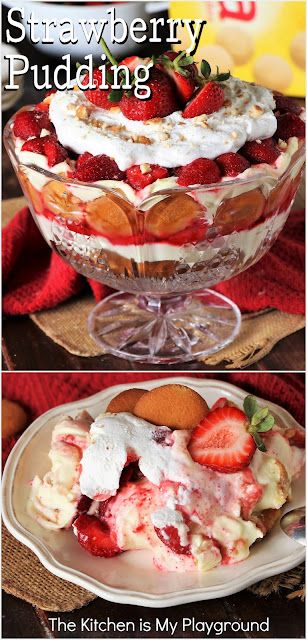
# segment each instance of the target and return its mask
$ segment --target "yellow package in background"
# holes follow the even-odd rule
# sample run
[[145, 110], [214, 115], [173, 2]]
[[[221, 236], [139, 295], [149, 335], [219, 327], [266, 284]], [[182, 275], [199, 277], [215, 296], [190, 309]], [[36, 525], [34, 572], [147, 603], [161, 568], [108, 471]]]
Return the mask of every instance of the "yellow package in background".
[[[198, 48], [195, 55], [195, 61], [208, 60], [213, 71], [218, 64], [220, 71], [230, 70], [233, 75], [245, 80], [255, 82], [295, 97], [303, 97], [305, 93], [305, 2], [288, 2], [264, 0], [248, 1], [224, 1], [212, 0], [205, 2], [183, 1], [170, 3], [170, 17], [175, 18], [206, 19], [207, 23], [204, 27]], [[180, 49], [190, 46], [190, 41], [185, 28], [180, 25], [176, 34], [183, 42], [175, 48]]]

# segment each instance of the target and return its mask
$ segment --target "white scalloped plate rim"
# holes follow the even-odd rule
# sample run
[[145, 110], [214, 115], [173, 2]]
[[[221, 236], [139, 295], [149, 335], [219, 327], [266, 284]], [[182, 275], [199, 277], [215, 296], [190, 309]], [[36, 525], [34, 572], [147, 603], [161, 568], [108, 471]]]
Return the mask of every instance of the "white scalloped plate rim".
[[[285, 557], [267, 562], [251, 570], [249, 566], [249, 558], [244, 561], [246, 572], [237, 578], [233, 575], [227, 584], [212, 586], [191, 588], [184, 590], [158, 594], [112, 587], [82, 572], [57, 561], [42, 540], [25, 529], [18, 520], [14, 512], [12, 498], [16, 469], [29, 442], [41, 428], [47, 425], [50, 419], [67, 412], [72, 413], [85, 408], [89, 410], [114, 395], [131, 387], [131, 383], [111, 386], [87, 398], [58, 406], [46, 412], [34, 421], [20, 437], [10, 454], [4, 469], [2, 484], [2, 512], [5, 525], [14, 537], [33, 551], [45, 568], [58, 577], [84, 588], [96, 595], [112, 602], [157, 608], [163, 608], [198, 601], [223, 597], [234, 594], [263, 579], [293, 568], [305, 559], [305, 548], [291, 541], [294, 550]], [[219, 380], [177, 376], [175, 377], [133, 382], [133, 387], [153, 388], [162, 384], [171, 383], [185, 384], [198, 391], [213, 389], [222, 395], [238, 401], [243, 399], [247, 392], [232, 384]], [[285, 409], [274, 403], [265, 400], [266, 405], [291, 426], [298, 426], [297, 422]], [[281, 541], [286, 538], [276, 524], [275, 534]], [[284, 508], [286, 512], [291, 509], [291, 504], [287, 503]], [[297, 483], [305, 482], [303, 477]], [[232, 565], [234, 574], [236, 565]], [[264, 400], [258, 397], [261, 404]], [[80, 554], [84, 552], [80, 547]]]

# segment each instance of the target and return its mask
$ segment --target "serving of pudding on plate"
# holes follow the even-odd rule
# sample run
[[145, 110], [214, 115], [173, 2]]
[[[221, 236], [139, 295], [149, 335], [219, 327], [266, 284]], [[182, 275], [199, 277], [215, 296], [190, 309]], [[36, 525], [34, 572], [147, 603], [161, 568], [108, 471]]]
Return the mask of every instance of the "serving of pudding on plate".
[[[99, 88], [103, 72], [94, 69], [95, 89], [72, 87], [64, 91], [51, 92], [40, 104], [20, 110], [6, 126], [5, 143], [35, 219], [48, 244], [81, 273], [125, 292], [98, 311], [92, 323], [92, 335], [109, 351], [125, 353], [126, 357], [164, 361], [186, 359], [215, 350], [232, 340], [238, 328], [238, 312], [229, 300], [227, 321], [221, 331], [216, 314], [209, 333], [197, 331], [187, 316], [185, 325], [187, 338], [184, 348], [176, 313], [169, 327], [174, 304], [165, 305], [166, 300], [181, 297], [180, 318], [184, 317], [188, 306], [197, 327], [211, 321], [204, 302], [190, 297], [187, 305], [184, 295], [212, 286], [241, 272], [263, 256], [275, 240], [285, 223], [300, 181], [304, 159], [304, 110], [291, 99], [262, 87], [225, 74], [213, 73], [205, 60], [199, 73], [192, 57], [183, 52], [168, 51], [157, 59], [130, 57], [123, 61], [132, 75], [139, 62], [152, 64], [147, 83], [152, 96], [144, 100], [130, 93]], [[114, 318], [123, 303], [127, 307], [122, 316], [138, 315], [138, 326], [122, 324], [123, 332], [119, 335], [105, 325], [103, 314], [112, 312]], [[153, 321], [159, 299], [163, 300], [158, 309], [165, 309], [165, 340], [154, 341], [147, 325]], [[128, 329], [129, 339], [125, 345], [124, 336]], [[86, 75], [83, 80], [85, 88], [89, 79]], [[214, 297], [215, 307], [221, 303]], [[224, 332], [228, 322], [229, 335]]]
[[71, 530], [84, 551], [107, 559], [130, 550], [149, 549], [156, 569], [163, 571], [196, 571], [205, 572], [222, 564], [233, 564], [246, 559], [254, 542], [266, 535], [279, 517], [281, 508], [291, 497], [291, 484], [301, 474], [304, 458], [304, 429], [281, 426], [265, 406], [258, 407], [255, 397], [246, 396], [242, 408], [221, 397], [210, 409], [205, 399], [190, 387], [178, 384], [167, 384], [149, 391], [138, 389], [126, 390], [113, 398], [104, 413], [93, 420], [86, 411], [76, 417], [62, 417], [53, 429], [50, 451], [51, 469], [42, 478], [34, 476], [27, 506], [28, 513], [44, 528], [52, 530]]

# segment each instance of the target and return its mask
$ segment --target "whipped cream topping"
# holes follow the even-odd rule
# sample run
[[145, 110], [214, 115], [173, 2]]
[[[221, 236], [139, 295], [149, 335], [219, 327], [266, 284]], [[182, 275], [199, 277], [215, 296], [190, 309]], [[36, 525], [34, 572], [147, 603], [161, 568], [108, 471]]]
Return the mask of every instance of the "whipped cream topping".
[[116, 494], [119, 486], [120, 476], [130, 454], [132, 453], [132, 459], [139, 459], [139, 467], [143, 474], [155, 485], [159, 485], [165, 476], [170, 461], [168, 447], [172, 441], [172, 431], [165, 426], [158, 431], [167, 446], [161, 446], [156, 440], [157, 428], [148, 422], [140, 419], [128, 413], [120, 413], [118, 414], [106, 414], [97, 418], [91, 427], [91, 444], [85, 452], [82, 461], [82, 472], [80, 478], [81, 492], [93, 499], [105, 499]]
[[[184, 165], [200, 157], [215, 158], [225, 152], [237, 152], [247, 141], [271, 137], [276, 132], [277, 122], [273, 112], [275, 102], [271, 91], [263, 87], [231, 77], [222, 84], [225, 96], [225, 104], [220, 110], [212, 114], [187, 119], [182, 117], [182, 111], [177, 111], [163, 118], [152, 119], [144, 122], [129, 120], [123, 115], [118, 107], [108, 110], [95, 107], [81, 90], [58, 92], [53, 96], [50, 105], [50, 118], [55, 127], [59, 142], [79, 155], [87, 151], [94, 155], [105, 154], [113, 158], [122, 171], [133, 165], [145, 163], [156, 164], [170, 168], [178, 166], [184, 157]], [[77, 114], [82, 114], [82, 120]]]

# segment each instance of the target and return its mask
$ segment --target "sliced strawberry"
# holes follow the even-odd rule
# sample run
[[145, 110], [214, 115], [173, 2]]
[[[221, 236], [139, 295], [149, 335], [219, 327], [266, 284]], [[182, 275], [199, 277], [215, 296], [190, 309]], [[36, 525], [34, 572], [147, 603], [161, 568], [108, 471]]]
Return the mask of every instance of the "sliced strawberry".
[[149, 165], [146, 167], [146, 171], [141, 170], [144, 165], [134, 165], [127, 170], [127, 179], [129, 183], [134, 189], [139, 190], [154, 182], [159, 179], [162, 179], [168, 177], [169, 173], [167, 169], [158, 165]]
[[200, 464], [225, 473], [230, 473], [238, 471], [242, 469], [248, 465], [255, 451], [256, 447], [254, 439], [247, 431], [248, 422], [245, 413], [236, 408], [230, 406], [211, 410], [207, 415], [193, 431], [188, 448], [193, 459]]
[[13, 132], [16, 137], [20, 137], [21, 139], [26, 140], [31, 137], [38, 137], [40, 133], [43, 128], [50, 130], [51, 124], [48, 116], [46, 113], [36, 110], [30, 111], [22, 111], [16, 114], [13, 127]]
[[52, 167], [67, 159], [68, 154], [67, 150], [55, 139], [53, 135], [42, 138], [44, 142], [44, 152], [47, 158], [48, 164], [51, 168]]
[[262, 496], [264, 490], [263, 485], [259, 484], [256, 480], [251, 469], [247, 467], [242, 471], [241, 480], [242, 484], [240, 493], [241, 501], [241, 513], [244, 520], [249, 520], [254, 509], [257, 503]]
[[223, 408], [227, 406], [228, 406], [228, 402], [227, 398], [223, 397], [221, 397], [212, 405], [211, 410], [212, 411], [218, 408]]
[[286, 113], [277, 117], [277, 130], [275, 135], [277, 139], [281, 139], [287, 141], [291, 137], [305, 138], [305, 124], [301, 118], [293, 113]]
[[269, 138], [264, 140], [258, 141], [249, 141], [245, 143], [241, 150], [242, 155], [246, 157], [252, 164], [264, 163], [268, 164], [272, 164], [276, 161], [280, 154], [280, 151], [272, 138]]
[[44, 138], [42, 137], [38, 137], [36, 138], [31, 138], [23, 143], [22, 148], [21, 146], [21, 151], [29, 151], [35, 153], [44, 154]]
[[174, 525], [170, 525], [162, 528], [154, 527], [157, 535], [164, 544], [177, 554], [190, 554], [190, 545], [182, 546], [178, 530]]
[[98, 512], [97, 516], [99, 520], [105, 521], [105, 518], [106, 512], [110, 503], [114, 502], [115, 498], [116, 497], [111, 496], [105, 500], [99, 501]]
[[85, 182], [93, 182], [101, 180], [125, 180], [125, 173], [119, 169], [115, 161], [108, 156], [103, 154], [101, 155], [91, 157], [83, 162], [81, 166], [77, 166], [76, 177], [79, 180]]
[[276, 110], [280, 112], [291, 112], [297, 115], [301, 114], [301, 106], [293, 99], [278, 92], [274, 92], [273, 96], [276, 104]]
[[220, 169], [219, 168], [215, 161], [205, 158], [200, 158], [193, 161], [187, 165], [183, 166], [176, 170], [176, 173], [178, 177], [178, 184], [184, 186], [200, 184], [211, 184], [219, 181], [221, 177]]
[[209, 81], [204, 86], [199, 89], [185, 108], [182, 113], [183, 118], [192, 118], [204, 114], [210, 114], [219, 110], [223, 106], [224, 100], [224, 92], [221, 86], [217, 83], [213, 81]]
[[220, 169], [223, 176], [234, 177], [246, 170], [250, 166], [250, 162], [248, 160], [238, 153], [229, 152], [222, 154], [215, 159]]
[[139, 56], [133, 55], [135, 56], [129, 56], [123, 59], [119, 64], [122, 65], [127, 66], [132, 73], [139, 64], [145, 65], [149, 63], [150, 62], [150, 58], [140, 58]]
[[[84, 93], [89, 101], [99, 107], [105, 109], [110, 109], [114, 107], [114, 103], [109, 100], [109, 95], [113, 88], [107, 82], [108, 88], [106, 89], [101, 89], [98, 87], [102, 84], [102, 72], [98, 69], [93, 69], [93, 83], [96, 88], [94, 89], [85, 89]], [[86, 85], [90, 79], [88, 74], [82, 79], [82, 85]]]
[[51, 121], [50, 121], [48, 113], [37, 111], [35, 108], [34, 112], [37, 119], [41, 128], [41, 130], [44, 129], [51, 131], [53, 128]]
[[85, 152], [79, 156], [76, 163], [76, 168], [78, 169], [88, 160], [93, 157], [89, 152]]
[[77, 511], [78, 515], [85, 513], [85, 515], [88, 511], [92, 503], [92, 499], [87, 496], [82, 494], [79, 499], [77, 506]]
[[99, 520], [94, 516], [90, 516], [82, 513], [75, 521], [73, 524], [73, 530], [77, 538], [80, 545], [93, 555], [104, 557], [113, 557], [121, 552], [116, 543], [115, 535], [112, 533], [107, 525]]
[[140, 99], [133, 95], [129, 96], [125, 94], [122, 98], [119, 105], [122, 112], [128, 119], [135, 120], [141, 120], [145, 121], [157, 117], [164, 117], [177, 110], [178, 106], [176, 98], [171, 81], [166, 75], [154, 67], [150, 72], [150, 77], [146, 84], [151, 89], [151, 96], [146, 99]]

